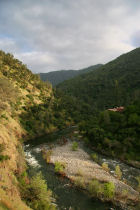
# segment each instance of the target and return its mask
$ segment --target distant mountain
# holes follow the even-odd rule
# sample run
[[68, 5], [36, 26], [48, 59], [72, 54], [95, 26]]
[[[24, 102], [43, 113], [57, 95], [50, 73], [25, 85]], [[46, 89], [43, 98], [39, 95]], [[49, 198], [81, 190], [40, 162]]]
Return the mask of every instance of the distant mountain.
[[58, 88], [63, 90], [67, 95], [73, 96], [80, 100], [82, 100], [90, 105], [95, 108], [102, 110], [113, 107], [117, 106], [126, 105], [130, 103], [134, 100], [140, 98], [140, 47], [130, 52], [122, 55], [116, 59], [102, 66], [96, 70], [90, 72], [86, 74], [81, 75], [67, 81], [65, 81], [57, 86]]
[[91, 66], [90, 67], [79, 70], [65, 70], [55, 71], [47, 73], [40, 73], [40, 77], [42, 81], [47, 81], [51, 82], [53, 86], [55, 86], [60, 83], [66, 80], [68, 80], [75, 77], [75, 76], [87, 73], [93, 70], [97, 69], [102, 66], [102, 64], [99, 64]]

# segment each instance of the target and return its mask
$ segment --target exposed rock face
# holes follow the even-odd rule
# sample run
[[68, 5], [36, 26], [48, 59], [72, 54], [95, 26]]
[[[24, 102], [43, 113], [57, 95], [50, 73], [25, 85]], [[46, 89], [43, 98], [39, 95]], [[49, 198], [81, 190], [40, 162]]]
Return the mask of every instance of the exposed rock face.
[[[67, 177], [74, 181], [75, 181], [79, 174], [79, 172], [81, 176], [85, 183], [84, 188], [88, 188], [87, 187], [91, 180], [96, 179], [101, 182], [110, 182], [114, 183], [115, 187], [115, 195], [113, 199], [114, 202], [118, 202], [121, 204], [127, 204], [132, 203], [134, 204], [138, 202], [139, 198], [139, 193], [132, 188], [132, 187], [117, 179], [108, 172], [104, 170], [101, 166], [91, 160], [90, 156], [81, 148], [80, 149], [79, 147], [77, 151], [72, 151], [72, 144], [73, 143], [69, 142], [68, 143], [62, 146], [57, 146], [53, 148], [53, 151], [50, 160], [51, 163], [55, 164], [56, 161], [61, 162], [66, 164], [65, 173]], [[124, 192], [127, 192], [125, 196]]]

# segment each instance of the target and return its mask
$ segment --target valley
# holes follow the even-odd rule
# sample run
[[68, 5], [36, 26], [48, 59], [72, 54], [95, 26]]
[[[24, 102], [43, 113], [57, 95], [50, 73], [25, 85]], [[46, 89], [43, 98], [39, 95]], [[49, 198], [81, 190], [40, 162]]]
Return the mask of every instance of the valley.
[[[140, 47], [129, 53], [125, 54], [110, 62], [98, 68], [63, 82], [53, 89], [51, 83], [41, 81], [38, 75], [34, 75], [25, 65], [11, 54], [0, 51], [0, 209], [7, 209], [21, 210], [30, 209], [45, 210], [50, 209], [76, 209], [77, 200], [79, 200], [78, 209], [84, 209], [127, 209], [138, 210], [140, 203], [140, 173], [139, 168], [140, 158], [139, 154], [140, 148], [140, 103], [139, 99], [140, 93]], [[108, 110], [119, 106], [124, 106], [123, 112], [115, 112]]]

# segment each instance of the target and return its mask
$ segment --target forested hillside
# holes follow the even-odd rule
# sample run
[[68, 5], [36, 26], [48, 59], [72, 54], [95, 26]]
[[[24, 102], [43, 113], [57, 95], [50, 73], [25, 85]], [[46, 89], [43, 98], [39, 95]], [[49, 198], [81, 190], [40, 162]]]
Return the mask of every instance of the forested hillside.
[[60, 83], [64, 81], [72, 78], [78, 75], [84, 74], [94, 70], [97, 69], [103, 65], [100, 64], [96, 64], [98, 65], [90, 66], [90, 67], [79, 70], [66, 70], [54, 71], [46, 73], [41, 73], [39, 74], [42, 81], [48, 81], [54, 86], [55, 86]]
[[58, 85], [58, 88], [63, 90], [66, 94], [74, 96], [78, 99], [82, 100], [89, 104], [94, 108], [96, 108], [100, 110], [104, 110], [112, 107], [124, 105], [125, 106], [131, 102], [131, 101], [140, 97], [140, 47], [128, 53], [123, 55], [103, 66], [98, 69], [86, 74], [85, 74], [64, 82]]
[[[140, 97], [140, 47], [128, 53], [123, 55], [94, 71], [77, 77], [73, 79], [64, 82], [57, 86], [59, 91], [63, 91], [63, 94], [69, 95], [69, 97], [73, 97], [78, 104], [83, 107], [83, 102], [86, 104], [80, 115], [75, 111], [75, 115], [79, 121], [79, 125], [81, 132], [85, 138], [85, 142], [87, 143], [95, 149], [108, 155], [132, 162], [132, 160], [139, 161], [140, 142], [139, 135], [140, 137], [140, 132], [139, 128], [140, 124], [140, 105], [139, 101]], [[119, 107], [120, 106], [124, 106], [124, 112], [118, 112], [108, 111], [109, 108]]]
[[134, 164], [135, 163], [130, 161], [134, 160], [135, 161], [140, 161], [139, 150], [140, 152], [140, 100], [138, 100], [133, 103], [125, 108], [123, 112], [117, 112], [106, 110], [100, 113], [96, 117], [80, 122], [80, 126], [79, 126], [81, 131], [85, 137], [86, 143], [87, 143], [91, 145], [98, 151], [110, 156], [117, 157], [123, 160], [126, 160]]

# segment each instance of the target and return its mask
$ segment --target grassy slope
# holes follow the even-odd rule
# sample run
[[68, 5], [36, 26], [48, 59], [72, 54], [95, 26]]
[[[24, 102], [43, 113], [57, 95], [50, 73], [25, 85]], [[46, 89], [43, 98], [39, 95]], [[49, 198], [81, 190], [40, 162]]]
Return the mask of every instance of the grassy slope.
[[[20, 140], [29, 136], [28, 132], [21, 123], [22, 118], [21, 115], [26, 115], [28, 111], [29, 107], [33, 107], [38, 105], [38, 110], [40, 105], [45, 103], [49, 100], [53, 100], [53, 94], [51, 86], [47, 84], [44, 85], [37, 76], [33, 75], [22, 63], [9, 54], [5, 54], [4, 52], [0, 51], [0, 146], [4, 146], [4, 150], [0, 151], [1, 158], [7, 156], [10, 158], [7, 160], [0, 161], [0, 208], [3, 209], [7, 207], [7, 209], [22, 210], [31, 209], [27, 207], [21, 199], [18, 185], [17, 174], [21, 174], [26, 170], [25, 162]], [[32, 131], [32, 136], [36, 135]]]
[[89, 104], [101, 110], [111, 107], [122, 105], [126, 105], [130, 103], [134, 99], [138, 99], [140, 96], [140, 47], [130, 52], [121, 56], [105, 65], [94, 71], [77, 77], [70, 80], [64, 82], [58, 85], [58, 88], [62, 89], [64, 92], [70, 95], [75, 96], [79, 99], [84, 101]]

